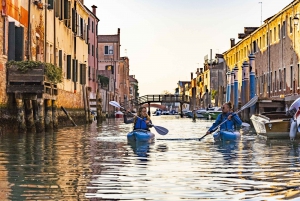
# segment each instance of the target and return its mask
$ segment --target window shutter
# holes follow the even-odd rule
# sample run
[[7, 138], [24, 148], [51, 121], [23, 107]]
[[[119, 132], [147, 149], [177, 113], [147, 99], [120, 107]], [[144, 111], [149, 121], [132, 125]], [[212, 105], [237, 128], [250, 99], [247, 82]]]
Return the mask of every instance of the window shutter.
[[9, 30], [8, 37], [8, 61], [13, 60], [15, 60], [15, 43], [16, 45], [15, 36], [15, 23], [13, 22], [9, 22], [9, 28], [8, 32]]
[[64, 19], [70, 19], [70, 14], [69, 5], [69, 1], [68, 0], [64, 0]]
[[62, 67], [62, 50], [59, 50], [59, 67], [63, 68]]
[[80, 84], [86, 84], [86, 65], [84, 64], [80, 64]]
[[15, 43], [16, 43], [18, 47], [16, 48], [15, 49], [15, 60], [18, 61], [23, 61], [24, 59], [24, 27], [16, 27], [15, 30]]
[[58, 12], [59, 18], [59, 20], [62, 20], [63, 18], [63, 7], [64, 3], [63, 5], [63, 0], [58, 0], [59, 6], [59, 11], [58, 9], [59, 14]]
[[67, 55], [67, 79], [71, 79], [71, 55]]
[[54, 8], [54, 0], [48, 0], [48, 8], [49, 10]]
[[72, 29], [73, 33], [76, 33], [76, 12], [73, 8], [72, 10]]
[[57, 17], [61, 16], [59, 15], [60, 11], [60, 3], [61, 5], [60, 1], [62, 0], [56, 0], [55, 3], [55, 16]]
[[75, 82], [76, 82], [76, 76], [77, 78], [76, 73], [77, 73], [76, 68], [76, 61], [74, 58], [72, 61], [73, 65], [72, 66], [72, 81]]

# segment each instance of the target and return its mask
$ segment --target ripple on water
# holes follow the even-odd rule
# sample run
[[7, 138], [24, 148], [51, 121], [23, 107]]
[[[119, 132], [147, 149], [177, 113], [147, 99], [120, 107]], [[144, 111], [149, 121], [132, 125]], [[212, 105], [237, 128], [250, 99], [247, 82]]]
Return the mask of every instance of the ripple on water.
[[183, 138], [189, 139], [202, 137], [213, 121], [201, 120], [194, 122], [190, 119], [184, 118], [178, 118], [170, 116], [151, 117], [154, 124], [168, 128], [169, 132], [166, 136], [159, 135], [152, 127], [152, 131], [157, 135], [155, 143], [128, 144], [126, 134], [132, 129], [132, 125], [124, 125], [121, 120], [108, 120], [100, 124], [94, 123], [90, 125], [62, 129], [57, 132], [49, 132], [41, 134], [28, 134], [24, 135], [14, 134], [0, 135], [0, 196], [7, 200], [146, 200], [224, 200], [271, 200], [282, 199], [297, 200], [299, 196], [300, 175], [299, 166], [299, 146], [298, 142], [291, 143], [287, 141], [266, 141], [259, 138], [253, 133], [244, 133], [241, 140], [237, 142], [215, 143], [210, 135], [201, 140], [158, 140], [170, 138], [176, 139]]

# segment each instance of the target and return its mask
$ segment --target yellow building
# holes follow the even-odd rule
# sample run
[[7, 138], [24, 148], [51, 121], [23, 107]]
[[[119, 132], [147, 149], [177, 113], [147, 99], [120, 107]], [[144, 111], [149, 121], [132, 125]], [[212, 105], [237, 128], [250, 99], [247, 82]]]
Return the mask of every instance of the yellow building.
[[259, 27], [245, 27], [245, 33], [239, 35], [240, 40], [236, 45], [233, 38], [231, 48], [224, 53], [224, 58], [229, 69], [232, 70], [236, 65], [238, 69], [239, 95], [241, 91], [242, 77], [242, 68], [244, 60], [249, 63], [248, 55], [253, 54], [255, 57], [255, 65], [250, 66], [250, 71], [255, 72], [256, 86], [256, 93], [261, 97], [270, 98], [285, 97], [285, 101], [294, 100], [300, 92], [300, 69], [299, 54], [300, 26], [299, 24], [300, 2], [295, 0], [273, 16], [272, 16], [265, 20], [263, 25]]
[[40, 61], [54, 64], [62, 69], [63, 75], [63, 82], [58, 85], [58, 94], [57, 102], [58, 106], [62, 105], [68, 108], [81, 108], [84, 106], [83, 99], [83, 93], [87, 84], [88, 46], [87, 28], [89, 11], [83, 6], [83, 1], [75, 0], [66, 1], [62, 0], [46, 0], [45, 3], [38, 1], [32, 1], [29, 17], [30, 15], [30, 34], [29, 41], [30, 45], [29, 60]]

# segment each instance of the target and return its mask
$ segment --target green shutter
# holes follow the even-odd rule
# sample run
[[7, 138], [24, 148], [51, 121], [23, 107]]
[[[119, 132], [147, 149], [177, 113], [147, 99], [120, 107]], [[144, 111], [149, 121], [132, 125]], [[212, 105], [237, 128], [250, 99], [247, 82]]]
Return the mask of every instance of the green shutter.
[[54, 8], [54, 0], [48, 0], [48, 8], [49, 10]]
[[16, 31], [15, 27], [15, 23], [13, 22], [9, 22], [9, 28], [8, 32], [9, 30], [8, 37], [8, 61], [13, 60], [15, 60], [15, 43], [16, 45], [15, 36], [15, 31]]
[[15, 43], [17, 44], [17, 48], [15, 48], [15, 60], [18, 61], [23, 61], [24, 59], [24, 27], [15, 27]]
[[67, 79], [71, 79], [71, 55], [67, 55]]

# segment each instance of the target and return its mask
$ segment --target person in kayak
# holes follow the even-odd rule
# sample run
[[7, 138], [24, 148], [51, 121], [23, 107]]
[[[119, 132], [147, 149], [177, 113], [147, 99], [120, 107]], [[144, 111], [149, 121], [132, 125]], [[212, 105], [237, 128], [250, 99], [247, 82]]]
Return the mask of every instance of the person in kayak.
[[[232, 112], [232, 106], [231, 102], [226, 102], [228, 103], [224, 103], [222, 107], [222, 113], [218, 115], [219, 116], [217, 118], [213, 124], [209, 129], [206, 134], [211, 134], [222, 122], [227, 121], [220, 126], [220, 130], [224, 130], [231, 131], [235, 130], [242, 125], [242, 122], [238, 115]], [[225, 120], [228, 119], [228, 121]]]
[[148, 114], [147, 113], [147, 108], [145, 107], [140, 107], [138, 111], [137, 115], [130, 119], [127, 118], [128, 114], [128, 111], [125, 112], [124, 117], [124, 123], [128, 124], [130, 123], [134, 123], [134, 127], [133, 130], [141, 129], [146, 130], [150, 130], [150, 129], [152, 126], [152, 122]]

